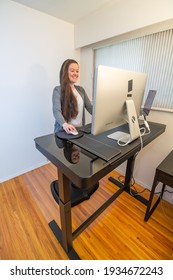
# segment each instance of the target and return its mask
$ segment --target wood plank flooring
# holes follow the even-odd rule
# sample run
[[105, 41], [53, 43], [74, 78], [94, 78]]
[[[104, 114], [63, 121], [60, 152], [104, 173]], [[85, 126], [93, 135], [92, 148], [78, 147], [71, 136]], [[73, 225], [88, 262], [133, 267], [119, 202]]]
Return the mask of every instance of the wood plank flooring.
[[[48, 224], [53, 218], [60, 226], [59, 208], [58, 204], [54, 201], [50, 191], [50, 183], [57, 178], [57, 171], [54, 165], [50, 163], [44, 166], [5, 182], [0, 185], [0, 203], [1, 207], [0, 216], [0, 260], [16, 259], [21, 260], [39, 260], [60, 259], [64, 260], [69, 259], [49, 228]], [[144, 215], [147, 207], [126, 193], [123, 193], [86, 229], [74, 240], [73, 245], [80, 258], [86, 260], [148, 260], [173, 260], [173, 205], [170, 204], [163, 200], [159, 205], [151, 217], [148, 222], [144, 222]], [[72, 222], [73, 230], [77, 227], [107, 199], [118, 187], [107, 180], [110, 175], [117, 178], [118, 174], [114, 171], [102, 179], [98, 190], [94, 193], [90, 199], [72, 208]], [[147, 198], [150, 193], [146, 191], [143, 195]], [[140, 186], [135, 186], [138, 191], [142, 190]]]

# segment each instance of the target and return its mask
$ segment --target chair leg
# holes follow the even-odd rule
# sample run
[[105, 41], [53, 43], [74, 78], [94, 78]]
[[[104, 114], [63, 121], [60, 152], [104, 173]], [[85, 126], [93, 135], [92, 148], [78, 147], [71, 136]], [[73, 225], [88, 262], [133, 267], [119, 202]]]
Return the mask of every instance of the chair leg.
[[147, 220], [149, 219], [151, 215], [154, 211], [158, 205], [162, 198], [165, 188], [166, 185], [163, 183], [161, 192], [158, 198], [152, 208], [151, 207], [152, 202], [155, 190], [158, 183], [157, 176], [157, 175], [156, 173], [154, 180], [150, 196], [147, 207], [146, 212], [144, 219], [145, 221], [149, 221]]
[[155, 190], [156, 187], [158, 183], [157, 176], [157, 172], [156, 172], [153, 183], [151, 191], [150, 196], [147, 207], [146, 212], [144, 219], [146, 221], [148, 220], [151, 215], [151, 214], [150, 210], [154, 194]]
[[162, 189], [160, 196], [160, 200], [163, 196], [163, 195], [165, 188], [166, 185], [163, 183], [162, 188]]

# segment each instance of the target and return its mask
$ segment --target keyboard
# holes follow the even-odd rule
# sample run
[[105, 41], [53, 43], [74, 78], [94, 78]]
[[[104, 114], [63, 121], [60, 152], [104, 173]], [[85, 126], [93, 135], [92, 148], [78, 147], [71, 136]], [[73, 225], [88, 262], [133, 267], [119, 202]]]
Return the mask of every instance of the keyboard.
[[87, 124], [80, 128], [81, 131], [87, 134], [90, 134], [91, 132], [91, 123]]
[[83, 137], [75, 139], [72, 139], [69, 141], [80, 147], [101, 158], [107, 161], [109, 161], [113, 159], [116, 156], [122, 152], [118, 149], [109, 145], [103, 143], [98, 140], [91, 138], [86, 135], [83, 136]]

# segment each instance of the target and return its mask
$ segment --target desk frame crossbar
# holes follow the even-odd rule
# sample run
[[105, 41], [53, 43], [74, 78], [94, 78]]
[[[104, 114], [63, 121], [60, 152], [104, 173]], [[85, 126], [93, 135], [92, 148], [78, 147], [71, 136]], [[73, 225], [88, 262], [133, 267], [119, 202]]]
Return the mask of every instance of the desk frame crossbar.
[[75, 239], [84, 229], [88, 227], [88, 225], [92, 223], [108, 206], [124, 191], [125, 187], [126, 186], [123, 186], [115, 193], [100, 207], [86, 220], [72, 233], [73, 239]]

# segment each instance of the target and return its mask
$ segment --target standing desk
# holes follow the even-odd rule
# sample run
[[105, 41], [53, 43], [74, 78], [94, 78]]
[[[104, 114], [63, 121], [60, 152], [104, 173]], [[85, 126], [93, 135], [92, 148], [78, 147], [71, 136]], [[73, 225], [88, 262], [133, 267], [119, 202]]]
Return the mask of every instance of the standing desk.
[[[115, 140], [109, 138], [106, 136], [118, 130], [126, 132], [128, 128], [126, 124], [119, 128], [111, 130], [95, 137], [98, 139], [109, 145], [119, 148], [121, 152], [114, 158], [110, 161], [106, 161], [83, 149], [79, 148], [79, 153], [78, 160], [74, 163], [68, 160], [67, 156], [65, 156], [64, 143], [65, 140], [59, 140], [55, 134], [44, 135], [35, 139], [34, 138], [36, 147], [45, 157], [57, 167], [59, 190], [59, 202], [61, 225], [61, 229], [53, 219], [49, 224], [51, 229], [70, 259], [80, 259], [77, 253], [73, 248], [73, 240], [95, 219], [124, 191], [128, 192], [131, 196], [130, 187], [135, 162], [135, 158], [141, 147], [140, 140], [138, 139], [126, 146], [122, 147], [118, 146]], [[71, 198], [70, 193], [70, 182], [74, 183], [77, 188], [86, 189], [97, 183], [102, 178], [125, 161], [127, 161], [126, 167], [125, 180], [124, 184], [115, 181], [115, 179], [110, 177], [110, 180], [119, 186], [119, 189], [87, 219], [76, 229], [72, 232]], [[149, 123], [151, 132], [147, 135], [143, 136], [143, 148], [159, 136], [165, 131], [166, 125], [157, 123], [153, 123]], [[148, 201], [140, 196], [134, 196], [146, 205], [148, 205]]]

